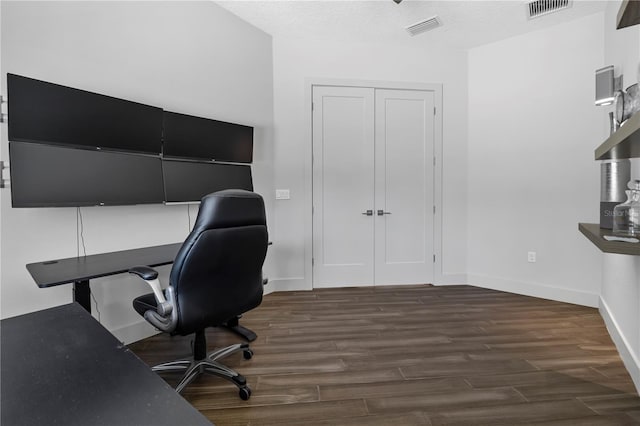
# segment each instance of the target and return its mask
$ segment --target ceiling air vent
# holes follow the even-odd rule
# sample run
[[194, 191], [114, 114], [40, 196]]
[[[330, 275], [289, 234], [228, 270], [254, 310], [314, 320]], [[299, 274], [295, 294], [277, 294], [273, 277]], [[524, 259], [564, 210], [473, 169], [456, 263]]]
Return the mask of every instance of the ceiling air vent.
[[442, 25], [441, 19], [437, 16], [433, 16], [433, 17], [420, 21], [405, 28], [408, 33], [412, 36], [414, 36], [436, 28]]
[[527, 3], [527, 15], [529, 19], [531, 19], [539, 17], [571, 7], [571, 0], [535, 0]]

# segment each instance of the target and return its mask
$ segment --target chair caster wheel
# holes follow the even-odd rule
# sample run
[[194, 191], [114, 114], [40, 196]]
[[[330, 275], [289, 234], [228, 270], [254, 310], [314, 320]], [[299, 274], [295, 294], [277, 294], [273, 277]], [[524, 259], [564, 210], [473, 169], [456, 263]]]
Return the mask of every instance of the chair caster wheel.
[[246, 386], [239, 389], [239, 395], [242, 400], [246, 401], [250, 398], [251, 394], [251, 389], [247, 386]]
[[253, 355], [253, 351], [251, 349], [247, 349], [243, 351], [243, 355], [245, 360], [247, 360], [251, 359]]

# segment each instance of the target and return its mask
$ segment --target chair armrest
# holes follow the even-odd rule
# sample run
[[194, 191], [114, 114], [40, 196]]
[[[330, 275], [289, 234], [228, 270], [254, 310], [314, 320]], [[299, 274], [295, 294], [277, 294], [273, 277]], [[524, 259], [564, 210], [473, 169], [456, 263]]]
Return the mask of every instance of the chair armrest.
[[169, 286], [166, 291], [166, 298], [159, 281], [158, 276], [158, 272], [152, 268], [145, 266], [135, 266], [129, 269], [129, 273], [136, 275], [145, 281], [151, 288], [157, 303], [156, 310], [147, 310], [144, 314], [144, 318], [155, 327], [165, 332], [171, 333], [176, 327], [178, 318], [175, 303], [175, 293], [173, 287]]
[[151, 324], [160, 330], [171, 334], [176, 328], [178, 320], [177, 310], [175, 307], [175, 292], [173, 287], [169, 286], [166, 291], [168, 301], [163, 304], [166, 305], [170, 308], [165, 314], [161, 314], [158, 312], [160, 309], [160, 305], [158, 305], [158, 311], [148, 310], [144, 313], [144, 318]]
[[150, 267], [146, 266], [135, 266], [130, 268], [128, 272], [134, 274], [138, 276], [142, 279], [146, 281], [156, 279], [158, 276], [158, 272], [154, 269]]
[[167, 316], [171, 313], [173, 306], [167, 302], [158, 278], [158, 272], [152, 268], [145, 266], [135, 266], [130, 268], [128, 272], [138, 276], [146, 282], [151, 288], [157, 303], [157, 311], [162, 316]]

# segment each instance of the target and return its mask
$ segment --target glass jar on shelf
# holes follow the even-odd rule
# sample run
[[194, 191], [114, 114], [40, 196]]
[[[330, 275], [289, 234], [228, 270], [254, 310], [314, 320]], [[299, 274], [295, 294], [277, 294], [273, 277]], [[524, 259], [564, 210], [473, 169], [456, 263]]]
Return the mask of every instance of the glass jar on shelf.
[[625, 191], [627, 196], [627, 201], [614, 207], [614, 222], [613, 230], [614, 234], [624, 236], [640, 236], [640, 180], [636, 180], [628, 183], [629, 190]]

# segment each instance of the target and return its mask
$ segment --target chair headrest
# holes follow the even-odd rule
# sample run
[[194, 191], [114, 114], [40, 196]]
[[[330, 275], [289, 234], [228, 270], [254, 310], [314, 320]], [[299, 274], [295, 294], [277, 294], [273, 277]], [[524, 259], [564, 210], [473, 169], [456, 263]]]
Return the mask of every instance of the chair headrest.
[[195, 232], [200, 232], [207, 229], [212, 229], [233, 227], [255, 225], [266, 225], [266, 217], [264, 203], [263, 199], [260, 195], [250, 191], [230, 189], [209, 194], [202, 198], [198, 215], [193, 230]]

